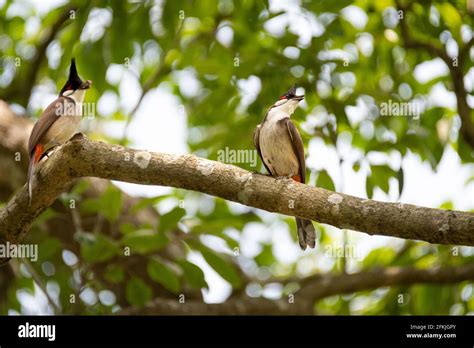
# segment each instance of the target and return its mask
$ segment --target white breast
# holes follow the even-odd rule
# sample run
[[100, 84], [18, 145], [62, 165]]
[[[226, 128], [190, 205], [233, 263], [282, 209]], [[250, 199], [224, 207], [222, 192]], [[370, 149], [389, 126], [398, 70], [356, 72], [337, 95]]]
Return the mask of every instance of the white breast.
[[76, 103], [77, 104], [82, 104], [84, 100], [86, 90], [84, 89], [78, 89], [74, 91], [66, 91], [63, 95], [73, 99]]
[[281, 120], [288, 117], [286, 114], [278, 113], [273, 114], [269, 113], [266, 121], [261, 125], [259, 141], [263, 159], [265, 163], [270, 170], [272, 175], [281, 176], [293, 176], [299, 174], [299, 163], [294, 151], [288, 132], [286, 125]]

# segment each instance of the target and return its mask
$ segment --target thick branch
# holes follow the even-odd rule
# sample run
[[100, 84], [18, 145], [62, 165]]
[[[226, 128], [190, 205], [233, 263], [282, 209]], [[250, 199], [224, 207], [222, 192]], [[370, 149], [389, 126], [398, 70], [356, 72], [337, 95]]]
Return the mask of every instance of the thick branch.
[[309, 315], [313, 314], [312, 307], [308, 302], [289, 303], [288, 299], [282, 300], [271, 300], [263, 298], [254, 298], [245, 297], [241, 298], [233, 298], [221, 304], [208, 304], [204, 302], [195, 300], [187, 300], [183, 303], [179, 303], [178, 299], [173, 300], [157, 298], [143, 308], [131, 307], [125, 309], [118, 313], [120, 315], [284, 315]]
[[191, 314], [224, 315], [242, 315], [295, 314], [301, 315], [308, 314], [313, 314], [313, 307], [314, 301], [333, 295], [349, 293], [366, 290], [372, 290], [380, 287], [419, 284], [449, 284], [474, 279], [474, 265], [467, 265], [463, 266], [428, 269], [400, 268], [377, 269], [351, 274], [334, 275], [328, 274], [311, 277], [303, 281], [301, 290], [295, 293], [291, 302], [288, 297], [275, 301], [262, 298], [233, 298], [221, 304], [207, 304], [200, 301], [186, 301], [181, 304], [178, 300], [156, 299], [142, 308], [129, 307], [118, 313], [122, 315], [135, 315], [139, 314], [150, 315], [187, 315]]
[[362, 199], [298, 183], [291, 180], [278, 180], [268, 176], [252, 173], [237, 167], [189, 155], [180, 156], [128, 149], [124, 147], [94, 141], [81, 137], [76, 137], [59, 149], [48, 159], [43, 161], [37, 174], [33, 190], [33, 201], [30, 207], [26, 185], [16, 194], [0, 212], [0, 238], [15, 242], [20, 241], [38, 215], [50, 206], [71, 180], [81, 177], [94, 177], [140, 184], [168, 186], [197, 191], [272, 212], [309, 219], [339, 227], [374, 234], [427, 241], [433, 243], [447, 244], [474, 245], [474, 213], [434, 209], [405, 204], [379, 202], [367, 199]]
[[377, 269], [351, 274], [345, 274], [337, 276], [331, 275], [320, 275], [308, 278], [304, 284], [299, 294], [314, 301], [326, 297], [338, 294], [345, 294], [359, 291], [375, 289], [380, 287], [406, 285], [421, 283], [428, 284], [446, 284], [459, 282], [474, 279], [474, 265], [470, 264], [456, 267], [450, 267], [423, 269], [411, 268], [413, 267]]
[[[140, 197], [133, 197], [121, 192], [122, 214], [119, 219], [114, 222], [109, 221], [96, 213], [89, 213], [76, 209], [67, 209], [63, 203], [56, 201], [51, 207], [56, 213], [36, 228], [45, 231], [47, 235], [60, 241], [64, 249], [70, 250], [79, 257], [80, 268], [85, 268], [94, 274], [95, 284], [100, 284], [104, 287], [114, 292], [118, 304], [122, 306], [129, 305], [126, 299], [125, 288], [126, 280], [122, 283], [111, 283], [105, 276], [107, 263], [86, 263], [81, 256], [81, 245], [77, 238], [77, 231], [100, 231], [113, 239], [120, 238], [119, 227], [125, 223], [135, 226], [154, 225], [159, 221], [161, 215], [151, 206], [139, 210], [133, 214], [125, 214], [140, 201]], [[0, 201], [5, 202], [25, 183], [28, 163], [27, 143], [33, 124], [28, 118], [16, 116], [6, 103], [0, 100]], [[153, 290], [153, 294], [162, 298], [170, 298], [171, 294], [158, 283], [150, 279], [147, 273], [147, 263], [149, 258], [143, 255], [135, 255], [125, 258], [116, 258], [110, 261], [122, 267], [127, 275], [131, 274], [142, 277]], [[0, 286], [0, 313], [7, 313], [8, 309], [5, 305], [6, 291], [12, 289], [16, 284], [13, 273], [5, 271], [14, 268], [16, 263], [10, 263], [10, 267], [1, 267], [4, 261], [0, 259], [0, 284], [5, 286]], [[77, 197], [77, 202], [101, 197], [110, 185], [108, 180], [93, 178], [86, 179], [88, 188]], [[157, 252], [160, 257], [166, 260], [182, 259], [185, 254], [185, 246], [180, 243], [171, 241], [169, 245]], [[66, 314], [78, 313], [83, 309], [82, 302], [78, 301], [75, 306], [67, 306], [63, 308]], [[195, 298], [201, 298], [200, 292], [193, 290], [183, 291], [187, 299]], [[41, 241], [42, 236], [32, 235], [30, 230], [28, 243], [37, 243]], [[179, 231], [177, 226], [172, 235], [176, 235]], [[15, 160], [18, 154], [22, 156], [20, 161]]]

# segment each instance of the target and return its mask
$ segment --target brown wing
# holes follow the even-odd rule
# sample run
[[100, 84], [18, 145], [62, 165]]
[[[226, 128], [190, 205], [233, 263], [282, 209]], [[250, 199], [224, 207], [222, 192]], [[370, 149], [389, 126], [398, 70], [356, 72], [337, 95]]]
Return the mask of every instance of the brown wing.
[[288, 131], [294, 152], [298, 159], [299, 165], [300, 176], [303, 184], [305, 180], [306, 171], [305, 164], [304, 145], [301, 137], [297, 129], [290, 119], [286, 117], [285, 121]]
[[28, 148], [30, 156], [35, 147], [54, 122], [56, 121], [57, 117], [61, 116], [61, 112], [66, 104], [74, 101], [70, 98], [64, 97], [59, 97], [50, 104], [43, 112], [39, 120], [35, 124], [30, 135]]
[[255, 128], [253, 136], [253, 142], [256, 149], [258, 153], [260, 158], [261, 158], [262, 162], [269, 174], [273, 174], [271, 172], [265, 163], [265, 162], [262, 155], [259, 142], [261, 125], [260, 124]]

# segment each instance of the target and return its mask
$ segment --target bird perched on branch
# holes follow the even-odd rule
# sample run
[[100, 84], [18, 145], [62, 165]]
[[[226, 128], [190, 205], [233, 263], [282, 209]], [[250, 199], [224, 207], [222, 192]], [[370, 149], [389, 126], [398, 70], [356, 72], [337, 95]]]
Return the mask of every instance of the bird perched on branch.
[[[271, 106], [261, 124], [256, 127], [254, 134], [254, 144], [265, 167], [270, 174], [275, 177], [287, 177], [301, 183], [305, 183], [305, 163], [304, 146], [300, 135], [297, 129], [290, 119], [300, 101], [304, 99], [303, 95], [296, 95], [296, 86], [293, 86], [288, 92], [284, 94]], [[311, 221], [299, 218], [296, 218], [297, 232], [300, 247], [303, 251], [308, 247], [315, 248], [315, 229]]]
[[82, 105], [86, 90], [89, 89], [92, 83], [90, 80], [83, 82], [79, 76], [76, 67], [74, 57], [71, 62], [68, 80], [62, 88], [58, 97], [45, 109], [40, 118], [35, 124], [33, 128], [29, 139], [28, 150], [30, 158], [27, 180], [30, 200], [32, 199], [32, 182], [36, 166], [41, 159], [56, 147], [63, 144], [75, 134], [79, 127], [82, 114]]

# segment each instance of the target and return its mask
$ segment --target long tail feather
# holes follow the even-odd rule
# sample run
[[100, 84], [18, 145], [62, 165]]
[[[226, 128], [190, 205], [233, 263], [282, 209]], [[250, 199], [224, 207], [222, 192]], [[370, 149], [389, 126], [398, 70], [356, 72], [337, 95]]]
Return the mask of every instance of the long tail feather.
[[29, 202], [31, 205], [32, 195], [32, 183], [36, 165], [36, 161], [35, 156], [31, 156], [29, 164], [28, 174], [27, 178], [29, 197]]
[[305, 250], [309, 245], [309, 248], [314, 248], [316, 243], [316, 235], [314, 226], [310, 220], [305, 220], [300, 218], [296, 218], [297, 231], [299, 244], [302, 250]]

